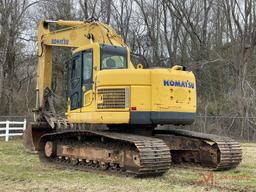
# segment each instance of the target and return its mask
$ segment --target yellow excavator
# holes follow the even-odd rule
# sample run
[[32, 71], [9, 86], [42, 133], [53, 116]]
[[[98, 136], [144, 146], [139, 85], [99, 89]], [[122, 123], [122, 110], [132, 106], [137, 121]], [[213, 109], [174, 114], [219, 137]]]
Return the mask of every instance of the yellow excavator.
[[[101, 22], [93, 20], [83, 21], [43, 20], [38, 23], [38, 64], [36, 98], [36, 106], [33, 110], [34, 114], [34, 122], [31, 122], [24, 132], [23, 143], [26, 148], [31, 151], [37, 151], [41, 161], [66, 166], [70, 166], [80, 169], [91, 170], [89, 169], [139, 176], [154, 176], [163, 174], [169, 169], [171, 164], [191, 165], [205, 167], [214, 170], [223, 170], [237, 167], [242, 159], [242, 151], [239, 143], [229, 138], [210, 134], [206, 134], [180, 129], [159, 129], [157, 125], [189, 125], [194, 122], [196, 113], [196, 83], [194, 73], [187, 70], [182, 66], [176, 65], [170, 68], [158, 68], [146, 69], [140, 64], [135, 68], [130, 59], [130, 50], [121, 37], [109, 26]], [[67, 109], [66, 118], [57, 114], [54, 108], [54, 94], [52, 88], [52, 47], [67, 47], [72, 48], [73, 55], [68, 65], [68, 79], [69, 95], [67, 101]], [[57, 25], [59, 29], [51, 30], [50, 25]]]

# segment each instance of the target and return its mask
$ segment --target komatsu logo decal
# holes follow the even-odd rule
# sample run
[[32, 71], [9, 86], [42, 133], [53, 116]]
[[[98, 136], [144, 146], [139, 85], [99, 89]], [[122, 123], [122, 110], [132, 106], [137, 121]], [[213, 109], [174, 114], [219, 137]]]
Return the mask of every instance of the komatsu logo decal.
[[52, 44], [56, 44], [67, 45], [69, 44], [69, 40], [65, 39], [52, 39], [51, 43], [52, 41]]
[[187, 81], [171, 80], [163, 80], [163, 85], [166, 86], [170, 86], [181, 87], [190, 88], [194, 89], [194, 83], [187, 80]]

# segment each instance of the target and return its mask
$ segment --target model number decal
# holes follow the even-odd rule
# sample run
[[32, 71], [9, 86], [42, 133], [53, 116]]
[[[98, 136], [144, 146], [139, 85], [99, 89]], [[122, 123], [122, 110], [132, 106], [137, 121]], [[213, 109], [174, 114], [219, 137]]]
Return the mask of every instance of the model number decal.
[[51, 43], [53, 44], [57, 44], [68, 45], [69, 44], [69, 40], [65, 39], [52, 39]]

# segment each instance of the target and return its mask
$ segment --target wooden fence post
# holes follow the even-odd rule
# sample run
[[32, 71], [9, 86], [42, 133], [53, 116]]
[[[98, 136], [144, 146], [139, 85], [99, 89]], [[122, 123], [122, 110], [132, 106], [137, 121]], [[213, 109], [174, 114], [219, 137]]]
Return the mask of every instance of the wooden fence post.
[[6, 124], [6, 130], [5, 141], [8, 141], [9, 139], [9, 121], [7, 119]]
[[24, 119], [23, 130], [24, 132], [26, 128], [26, 119]]

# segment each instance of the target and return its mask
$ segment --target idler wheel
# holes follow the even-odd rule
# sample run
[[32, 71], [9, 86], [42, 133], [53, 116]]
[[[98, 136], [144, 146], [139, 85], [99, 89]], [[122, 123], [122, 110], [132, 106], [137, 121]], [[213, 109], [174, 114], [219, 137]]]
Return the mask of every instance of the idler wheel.
[[47, 141], [45, 144], [45, 153], [46, 157], [53, 157], [54, 156], [56, 152], [54, 144], [52, 141]]

